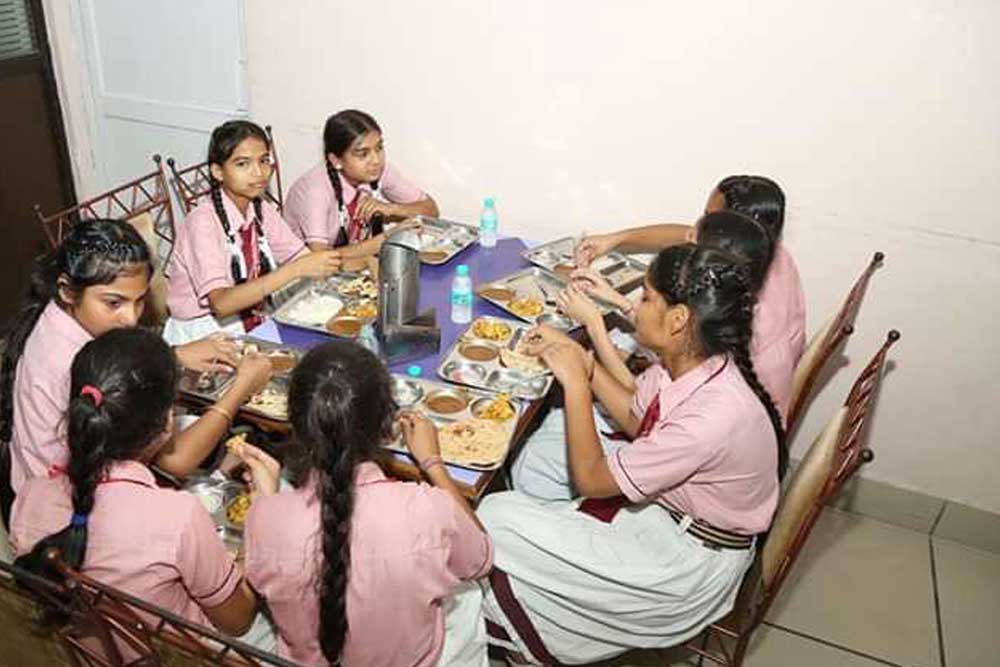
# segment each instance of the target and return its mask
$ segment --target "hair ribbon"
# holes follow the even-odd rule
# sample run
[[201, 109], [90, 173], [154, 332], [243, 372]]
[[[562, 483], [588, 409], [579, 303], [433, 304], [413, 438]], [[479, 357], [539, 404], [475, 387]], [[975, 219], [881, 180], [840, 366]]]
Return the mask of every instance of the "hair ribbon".
[[81, 527], [86, 525], [88, 521], [88, 515], [84, 514], [74, 513], [71, 519], [71, 526], [76, 527]]
[[80, 391], [80, 396], [90, 396], [93, 400], [95, 407], [99, 407], [103, 400], [103, 394], [100, 389], [92, 385], [84, 385]]

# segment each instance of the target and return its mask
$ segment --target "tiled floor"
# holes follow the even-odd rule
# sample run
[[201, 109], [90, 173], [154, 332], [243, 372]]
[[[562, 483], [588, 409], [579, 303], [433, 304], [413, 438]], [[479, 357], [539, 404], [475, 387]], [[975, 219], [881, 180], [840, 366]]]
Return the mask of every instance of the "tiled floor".
[[[1000, 554], [977, 550], [952, 541], [930, 538], [925, 534], [834, 509], [826, 509], [762, 629], [754, 639], [745, 667], [1000, 667]], [[667, 662], [650, 654], [613, 662], [614, 667], [663, 667]], [[694, 665], [694, 661], [673, 661], [675, 667]]]

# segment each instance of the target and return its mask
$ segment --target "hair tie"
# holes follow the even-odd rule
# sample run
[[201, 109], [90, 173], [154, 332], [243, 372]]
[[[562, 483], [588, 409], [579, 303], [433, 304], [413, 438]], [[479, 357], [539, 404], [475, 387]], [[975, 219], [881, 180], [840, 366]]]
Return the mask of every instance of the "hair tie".
[[88, 521], [88, 515], [84, 514], [74, 513], [71, 519], [71, 527], [82, 527], [86, 525]]
[[90, 396], [93, 400], [95, 407], [99, 407], [103, 400], [103, 394], [100, 389], [92, 385], [84, 385], [80, 391], [80, 396]]

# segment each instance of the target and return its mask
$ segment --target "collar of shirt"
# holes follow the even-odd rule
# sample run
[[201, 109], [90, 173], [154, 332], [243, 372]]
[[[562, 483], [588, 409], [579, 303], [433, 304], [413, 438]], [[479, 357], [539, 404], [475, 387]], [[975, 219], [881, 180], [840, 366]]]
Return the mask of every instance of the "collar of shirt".
[[151, 470], [144, 464], [138, 461], [132, 460], [125, 461], [115, 461], [110, 464], [105, 475], [100, 482], [102, 484], [120, 482], [130, 482], [153, 488], [157, 487], [155, 478]]
[[[248, 203], [247, 207], [246, 214], [241, 213], [235, 203], [229, 196], [227, 192], [223, 189], [221, 193], [222, 197], [223, 207], [229, 220], [229, 222], [234, 232], [241, 231], [250, 225], [256, 217], [254, 205], [252, 201]], [[262, 218], [263, 216], [263, 201], [262, 203]]]
[[56, 303], [53, 298], [43, 310], [40, 323], [35, 327], [44, 326], [44, 331], [49, 332], [62, 338], [73, 348], [79, 349], [94, 338], [68, 313]]
[[[371, 188], [369, 183], [361, 183], [356, 187], [349, 183], [347, 179], [344, 177], [342, 172], [338, 171], [338, 176], [340, 180], [342, 187], [344, 205], [347, 206], [355, 199], [359, 190], [369, 194], [371, 193]], [[332, 192], [332, 184], [330, 187]]]
[[724, 370], [729, 361], [728, 355], [719, 354], [710, 357], [675, 381], [671, 379], [669, 373], [664, 369], [662, 374], [659, 394], [660, 406], [660, 422], [665, 421], [674, 409], [686, 401], [699, 389]]

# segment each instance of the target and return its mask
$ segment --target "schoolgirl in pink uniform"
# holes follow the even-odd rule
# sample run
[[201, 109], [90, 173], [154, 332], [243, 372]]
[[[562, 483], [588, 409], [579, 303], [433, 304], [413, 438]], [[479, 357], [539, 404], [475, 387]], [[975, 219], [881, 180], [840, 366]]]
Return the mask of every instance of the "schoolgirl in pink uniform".
[[[5, 521], [15, 494], [27, 480], [65, 468], [69, 454], [61, 422], [70, 398], [70, 365], [74, 356], [88, 341], [112, 329], [136, 327], [144, 308], [152, 267], [147, 245], [127, 222], [101, 219], [83, 221], [73, 226], [58, 248], [34, 262], [30, 292], [24, 307], [8, 331], [0, 381], [0, 488]], [[229, 425], [229, 417], [270, 377], [270, 364], [265, 360], [248, 357], [240, 362], [232, 343], [214, 338], [176, 347], [177, 358], [184, 366], [198, 370], [217, 370], [238, 365], [236, 381], [214, 408], [162, 450], [156, 463], [166, 471], [179, 476], [188, 475], [212, 450]]]
[[356, 258], [377, 253], [380, 244], [385, 223], [419, 215], [438, 216], [438, 207], [431, 197], [409, 181], [386, 159], [383, 134], [375, 119], [367, 113], [353, 109], [339, 112], [329, 117], [324, 128], [324, 160], [304, 174], [292, 186], [285, 202], [285, 214], [293, 229], [312, 249], [343, 248], [345, 258]]
[[13, 509], [11, 535], [18, 566], [58, 579], [60, 574], [50, 570], [44, 556], [47, 548], [58, 547], [66, 566], [199, 624], [210, 625], [235, 636], [244, 633], [256, 614], [256, 601], [232, 555], [228, 554], [206, 509], [197, 498], [185, 492], [157, 487], [149, 465], [170, 438], [178, 370], [174, 354], [158, 334], [138, 329], [115, 329], [85, 344], [73, 360], [66, 423], [70, 457], [65, 471], [33, 478], [22, 486]]
[[[294, 434], [288, 462], [295, 489], [259, 498], [251, 508], [244, 530], [247, 580], [268, 605], [278, 629], [278, 654], [305, 666], [383, 667], [482, 666], [488, 665], [481, 590], [474, 580], [488, 572], [492, 563], [492, 543], [441, 462], [435, 426], [419, 414], [401, 416], [401, 434], [431, 484], [399, 482], [386, 477], [379, 464], [385, 442], [391, 438], [396, 407], [387, 370], [373, 354], [350, 342], [332, 342], [311, 350], [294, 370], [289, 391], [289, 415]], [[250, 460], [249, 464], [259, 488], [277, 489], [277, 470]]]
[[[755, 374], [749, 351], [754, 292], [744, 263], [722, 251], [686, 244], [663, 249], [650, 266], [635, 322], [640, 343], [656, 352], [660, 361], [639, 377], [635, 392], [624, 388], [578, 344], [551, 328], [535, 330], [535, 348], [563, 386], [565, 401], [563, 437], [557, 444], [530, 438], [524, 452], [546, 460], [551, 471], [561, 471], [566, 500], [541, 500], [528, 489], [486, 496], [477, 512], [494, 542], [495, 554], [485, 605], [491, 643], [514, 653], [515, 662], [534, 664], [586, 664], [611, 658], [629, 648], [673, 647], [730, 611], [742, 579], [754, 558], [754, 536], [769, 529], [787, 459], [781, 416]], [[610, 446], [601, 439], [594, 421], [593, 398], [599, 399], [631, 441]]]
[[[785, 196], [778, 184], [763, 176], [734, 175], [723, 179], [710, 193], [705, 209], [706, 214], [728, 210], [743, 214], [759, 223], [771, 236], [773, 248], [757, 297], [751, 351], [757, 371], [784, 416], [790, 404], [793, 372], [806, 348], [805, 300], [800, 277], [793, 259], [781, 242], [784, 220]], [[631, 252], [656, 252], [667, 246], [691, 241], [702, 243], [696, 228], [677, 224], [659, 224], [588, 237], [577, 248], [577, 266], [586, 267], [593, 258], [615, 249]], [[599, 273], [583, 270], [576, 274], [584, 288], [596, 295], [618, 302], [626, 312], [633, 305], [605, 285], [594, 291], [588, 285], [600, 285], [603, 281]], [[714, 237], [713, 243], [725, 241], [721, 238]]]
[[182, 343], [199, 339], [214, 332], [245, 333], [262, 322], [270, 295], [297, 279], [326, 277], [340, 268], [340, 256], [335, 251], [311, 253], [287, 225], [274, 205], [262, 199], [273, 171], [269, 138], [262, 128], [248, 121], [229, 121], [213, 130], [208, 152], [211, 175], [211, 196], [188, 214], [178, 228], [172, 254], [165, 273], [168, 280], [167, 305], [171, 315], [164, 328], [164, 336], [170, 343]]

